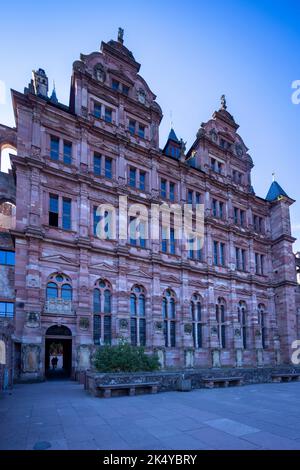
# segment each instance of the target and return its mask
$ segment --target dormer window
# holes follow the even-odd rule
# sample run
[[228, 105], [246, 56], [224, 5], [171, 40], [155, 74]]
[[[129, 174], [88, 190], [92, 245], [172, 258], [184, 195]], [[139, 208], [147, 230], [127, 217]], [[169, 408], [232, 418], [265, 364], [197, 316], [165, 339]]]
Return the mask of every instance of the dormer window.
[[112, 109], [107, 107], [105, 107], [105, 115], [104, 117], [106, 122], [111, 123], [112, 121]]
[[129, 132], [133, 135], [135, 134], [136, 122], [136, 121], [131, 119], [129, 120], [129, 124], [128, 128]]
[[138, 136], [142, 138], [145, 138], [145, 126], [141, 124], [139, 124], [138, 131]]
[[93, 113], [94, 117], [100, 119], [101, 117], [101, 104], [99, 103], [94, 103], [94, 111]]
[[129, 87], [123, 84], [122, 87], [122, 93], [127, 96], [129, 95]]
[[243, 182], [243, 174], [240, 172], [236, 170], [233, 170], [232, 173], [232, 178], [234, 182], [238, 184], [242, 184]]
[[112, 82], [112, 89], [117, 90], [119, 90], [119, 87], [120, 83], [116, 80], [113, 79]]
[[223, 173], [223, 164], [219, 161], [214, 158], [211, 158], [211, 169], [215, 172], [221, 174]]

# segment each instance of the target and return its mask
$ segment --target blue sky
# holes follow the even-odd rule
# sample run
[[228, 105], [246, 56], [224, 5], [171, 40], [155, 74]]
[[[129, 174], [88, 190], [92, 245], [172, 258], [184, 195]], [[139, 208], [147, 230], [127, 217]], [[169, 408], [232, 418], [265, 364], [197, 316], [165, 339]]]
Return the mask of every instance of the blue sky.
[[[294, 235], [300, 239], [300, 180], [299, 145], [300, 105], [291, 103], [292, 82], [300, 78], [299, 52], [300, 48], [300, 1], [251, 0], [178, 1], [174, 0], [130, 1], [75, 0], [34, 2], [13, 1], [1, 4], [0, 55], [1, 60], [0, 78], [6, 85], [6, 101], [0, 105], [0, 123], [14, 125], [9, 89], [13, 88], [22, 91], [31, 78], [31, 70], [40, 67], [46, 70], [50, 83], [55, 80], [58, 98], [61, 102], [68, 103], [72, 62], [79, 57], [80, 52], [88, 53], [98, 49], [102, 40], [116, 39], [118, 26], [125, 28], [125, 44], [142, 65], [140, 72], [156, 95], [165, 115], [159, 131], [162, 147], [169, 131], [171, 111], [176, 134], [191, 144], [202, 121], [206, 121], [219, 106], [220, 94], [226, 93], [228, 108], [240, 125], [239, 132], [244, 140], [254, 161], [253, 184], [257, 195], [265, 197], [275, 171], [277, 180], [291, 197], [299, 201], [291, 208]], [[300, 242], [296, 242], [295, 249], [300, 249]]]

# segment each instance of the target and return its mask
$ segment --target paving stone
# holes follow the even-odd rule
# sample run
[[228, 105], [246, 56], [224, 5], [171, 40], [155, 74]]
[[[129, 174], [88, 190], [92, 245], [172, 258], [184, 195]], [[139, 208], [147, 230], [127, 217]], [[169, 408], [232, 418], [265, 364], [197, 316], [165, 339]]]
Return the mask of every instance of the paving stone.
[[242, 436], [247, 434], [254, 433], [259, 431], [259, 429], [252, 427], [249, 426], [234, 420], [223, 418], [218, 419], [206, 421], [206, 424], [211, 427], [218, 429], [234, 436]]

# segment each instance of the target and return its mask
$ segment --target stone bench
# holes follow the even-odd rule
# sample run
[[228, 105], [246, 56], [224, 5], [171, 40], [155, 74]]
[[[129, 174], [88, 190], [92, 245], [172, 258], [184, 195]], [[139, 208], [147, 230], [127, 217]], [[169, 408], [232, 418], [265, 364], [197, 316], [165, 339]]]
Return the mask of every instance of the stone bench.
[[[159, 384], [159, 382], [148, 382], [144, 383], [138, 383], [116, 384], [105, 384], [96, 386], [96, 396], [100, 397], [109, 398], [112, 396], [112, 391], [128, 390], [128, 396], [134, 396], [136, 393], [136, 389], [150, 389], [152, 394], [157, 393]], [[118, 397], [121, 394], [117, 394]]]
[[277, 383], [281, 382], [300, 381], [300, 374], [292, 373], [277, 373], [271, 375], [272, 381], [273, 382], [277, 382]]
[[242, 377], [212, 377], [208, 378], [204, 378], [203, 381], [206, 388], [214, 388], [215, 385], [221, 387], [227, 387], [231, 384], [232, 385], [242, 385]]

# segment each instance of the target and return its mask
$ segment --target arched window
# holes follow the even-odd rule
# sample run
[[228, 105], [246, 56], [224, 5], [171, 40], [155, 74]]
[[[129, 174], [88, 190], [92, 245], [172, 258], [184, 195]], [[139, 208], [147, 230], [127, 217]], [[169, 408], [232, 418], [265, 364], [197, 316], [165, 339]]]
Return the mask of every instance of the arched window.
[[46, 300], [52, 300], [54, 299], [72, 301], [72, 292], [71, 279], [64, 274], [59, 273], [55, 273], [49, 277], [46, 288]]
[[203, 346], [203, 333], [202, 306], [201, 299], [200, 295], [196, 294], [194, 294], [191, 299], [190, 306], [190, 310], [193, 327], [193, 335], [194, 347], [197, 348], [202, 348]]
[[175, 295], [173, 291], [169, 289], [167, 289], [164, 294], [162, 302], [162, 315], [164, 322], [164, 327], [165, 347], [175, 347], [176, 341], [176, 325], [175, 302]]
[[240, 301], [238, 305], [238, 320], [241, 326], [243, 348], [247, 350], [247, 309], [246, 304], [244, 301]]
[[100, 279], [95, 284], [93, 295], [93, 315], [94, 319], [93, 324], [93, 334], [94, 344], [98, 345], [109, 344], [111, 343], [111, 301], [112, 291], [110, 283], [106, 280]]
[[225, 319], [226, 311], [226, 303], [224, 299], [219, 297], [216, 306], [216, 317], [218, 333], [219, 343], [221, 348], [226, 348], [226, 323]]
[[266, 349], [267, 347], [267, 338], [266, 319], [266, 312], [265, 305], [263, 304], [259, 304], [258, 307], [258, 321], [261, 334], [262, 344], [263, 349]]
[[141, 286], [136, 285], [131, 289], [130, 300], [130, 305], [131, 327], [131, 342], [133, 345], [137, 345], [146, 346], [146, 330], [145, 307], [145, 289]]

